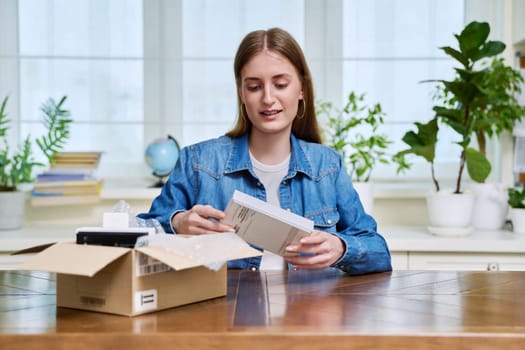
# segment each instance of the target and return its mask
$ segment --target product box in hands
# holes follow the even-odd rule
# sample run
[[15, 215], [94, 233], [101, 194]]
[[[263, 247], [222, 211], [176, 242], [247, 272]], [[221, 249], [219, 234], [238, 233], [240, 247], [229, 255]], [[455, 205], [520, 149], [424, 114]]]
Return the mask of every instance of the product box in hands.
[[[131, 248], [98, 245], [78, 244], [74, 242], [57, 243], [40, 252], [20, 266], [19, 270], [32, 270], [53, 272], [57, 274], [57, 306], [130, 316], [147, 313], [226, 295], [226, 261], [236, 259], [260, 255], [260, 252], [254, 249], [232, 234], [213, 234], [190, 237], [159, 233], [156, 237], [162, 236], [166, 241], [178, 240], [177, 246], [199, 247], [199, 256], [183, 255], [160, 246], [146, 246]], [[220, 269], [209, 269], [203, 261], [209, 256], [219, 263]], [[218, 245], [223, 249], [217, 250]], [[226, 249], [228, 245], [233, 248]]]
[[237, 235], [249, 243], [278, 255], [284, 256], [288, 254], [286, 251], [286, 247], [291, 244], [297, 244], [300, 239], [310, 234], [314, 230], [314, 225], [313, 221], [291, 212], [265, 202], [247, 194], [236, 190], [233, 195], [225, 211], [225, 217], [222, 222], [233, 226]]

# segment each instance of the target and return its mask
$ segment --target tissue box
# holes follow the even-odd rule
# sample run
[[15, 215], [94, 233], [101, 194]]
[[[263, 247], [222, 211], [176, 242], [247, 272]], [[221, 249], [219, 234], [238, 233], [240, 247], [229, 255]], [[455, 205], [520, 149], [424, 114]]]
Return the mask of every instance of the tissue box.
[[[20, 270], [33, 270], [53, 272], [57, 273], [57, 306], [130, 316], [147, 313], [226, 295], [226, 263], [217, 271], [206, 268], [193, 259], [173, 253], [158, 247], [123, 248], [92, 245], [80, 245], [73, 242], [55, 244], [40, 252], [20, 266]], [[243, 248], [224, 256], [224, 261], [260, 255], [261, 253], [245, 244]]]

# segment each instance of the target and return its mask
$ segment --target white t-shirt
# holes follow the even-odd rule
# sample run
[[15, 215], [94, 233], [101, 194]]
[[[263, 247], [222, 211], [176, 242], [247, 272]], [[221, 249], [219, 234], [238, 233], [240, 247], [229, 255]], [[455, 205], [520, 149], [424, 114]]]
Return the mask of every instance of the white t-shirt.
[[[253, 166], [255, 172], [260, 181], [264, 185], [266, 192], [266, 199], [268, 203], [280, 207], [279, 188], [281, 181], [288, 172], [290, 159], [290, 155], [281, 163], [273, 165], [264, 164], [255, 159], [255, 158], [250, 152], [250, 156]], [[285, 260], [280, 256], [264, 250], [260, 266], [260, 270], [281, 270], [285, 269]]]

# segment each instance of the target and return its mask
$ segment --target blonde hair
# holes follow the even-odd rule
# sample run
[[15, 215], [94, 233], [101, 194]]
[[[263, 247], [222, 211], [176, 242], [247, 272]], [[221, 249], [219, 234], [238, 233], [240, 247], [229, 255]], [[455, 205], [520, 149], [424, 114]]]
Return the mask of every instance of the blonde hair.
[[273, 28], [266, 30], [259, 30], [251, 32], [244, 37], [237, 51], [234, 62], [234, 71], [237, 88], [237, 119], [233, 129], [225, 134], [231, 137], [239, 137], [249, 132], [252, 126], [248, 117], [239, 92], [241, 84], [241, 70], [249, 61], [253, 57], [265, 49], [279, 53], [288, 59], [295, 68], [302, 82], [303, 100], [298, 100], [298, 115], [294, 120], [292, 127], [292, 131], [295, 136], [306, 141], [318, 143], [322, 143], [321, 135], [315, 113], [315, 108], [313, 86], [311, 74], [302, 50], [298, 43], [289, 33], [282, 29], [278, 28]]

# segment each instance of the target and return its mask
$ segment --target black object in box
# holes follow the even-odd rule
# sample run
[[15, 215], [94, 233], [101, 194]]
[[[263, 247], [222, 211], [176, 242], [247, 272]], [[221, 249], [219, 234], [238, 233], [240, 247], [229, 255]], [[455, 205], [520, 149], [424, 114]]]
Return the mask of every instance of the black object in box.
[[139, 237], [155, 233], [154, 228], [134, 228], [114, 229], [110, 229], [98, 227], [83, 227], [76, 230], [76, 243], [79, 244], [113, 246], [131, 248], [135, 247], [136, 242]]

